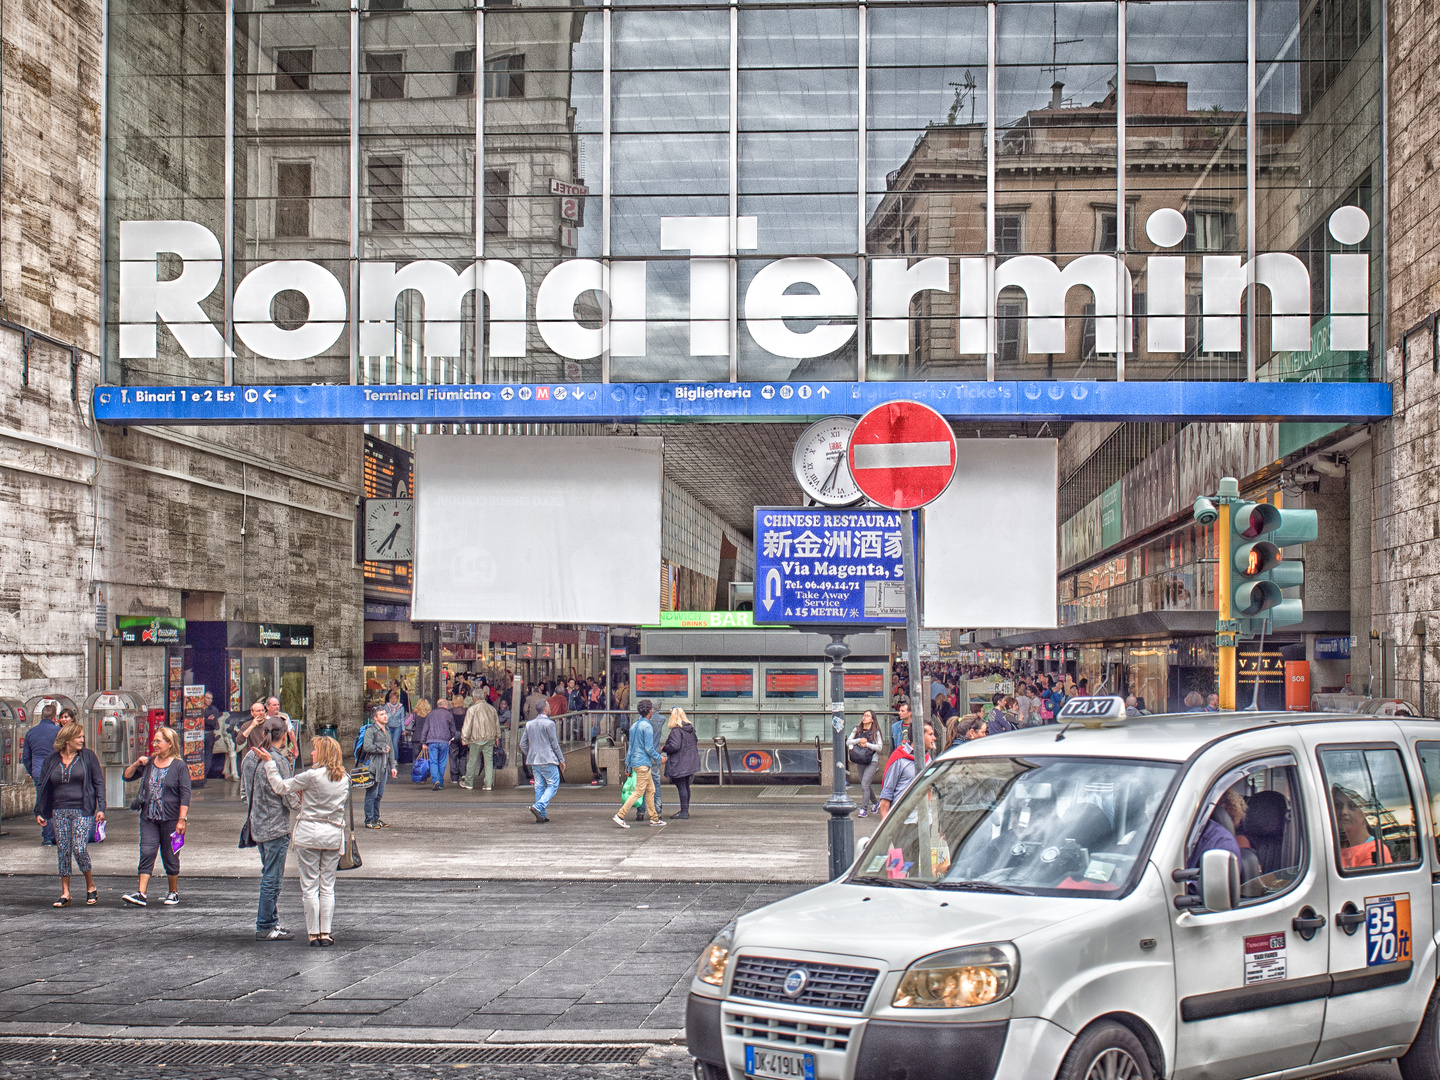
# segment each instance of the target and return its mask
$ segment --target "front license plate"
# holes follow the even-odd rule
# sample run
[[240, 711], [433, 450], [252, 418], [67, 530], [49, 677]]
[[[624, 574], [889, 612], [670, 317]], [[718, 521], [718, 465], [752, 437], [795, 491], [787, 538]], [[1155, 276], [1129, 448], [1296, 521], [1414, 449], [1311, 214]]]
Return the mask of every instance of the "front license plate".
[[815, 1059], [814, 1054], [782, 1052], [746, 1045], [745, 1050], [745, 1075], [772, 1080], [815, 1080]]

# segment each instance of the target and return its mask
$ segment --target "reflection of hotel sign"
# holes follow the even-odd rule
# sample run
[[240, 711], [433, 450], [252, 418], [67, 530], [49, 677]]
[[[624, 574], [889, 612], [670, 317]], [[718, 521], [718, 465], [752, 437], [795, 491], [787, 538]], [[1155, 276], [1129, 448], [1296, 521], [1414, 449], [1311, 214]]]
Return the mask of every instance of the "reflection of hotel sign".
[[[478, 287], [485, 294], [492, 356], [525, 357], [530, 321], [550, 351], [570, 360], [594, 359], [607, 347], [613, 356], [646, 356], [646, 262], [563, 259], [544, 276], [531, 303], [527, 281], [516, 263], [486, 258], [459, 270], [440, 260], [359, 264], [359, 351], [362, 356], [394, 356], [396, 298], [411, 289], [423, 299], [425, 356], [460, 355], [463, 300]], [[920, 294], [958, 291], [958, 354], [985, 355], [992, 311], [985, 281], [993, 274], [994, 293], [1017, 287], [1026, 295], [1029, 353], [1064, 353], [1066, 297], [1078, 286], [1094, 301], [1096, 352], [1116, 352], [1119, 297], [1132, 297], [1131, 270], [1115, 256], [1093, 252], [1064, 265], [1039, 255], [1019, 255], [994, 265], [984, 256], [870, 259], [870, 353], [901, 356], [910, 350], [909, 313]], [[227, 356], [224, 337], [202, 307], [220, 284], [224, 262], [219, 238], [198, 222], [174, 220], [119, 223], [119, 358], [154, 358], [162, 321], [192, 359]], [[824, 356], [849, 343], [860, 308], [854, 279], [838, 262], [816, 257], [790, 257], [767, 262], [756, 271], [745, 292], [742, 317], [757, 346], [773, 355], [797, 359]], [[257, 264], [236, 284], [232, 301], [235, 334], [253, 353], [275, 360], [307, 360], [330, 350], [345, 330], [350, 313], [346, 288], [330, 270], [313, 260], [279, 260]], [[1306, 265], [1288, 252], [1264, 252], [1248, 262], [1240, 255], [1212, 254], [1201, 256], [1201, 348], [1206, 352], [1239, 353], [1242, 343], [1241, 299], [1252, 282], [1268, 291], [1273, 349], [1307, 355], [1311, 349], [1311, 281]], [[659, 248], [690, 254], [689, 354], [696, 357], [729, 355], [731, 255], [758, 247], [758, 218], [738, 217], [733, 237], [728, 217], [661, 217]], [[1186, 348], [1187, 255], [1156, 253], [1145, 258], [1146, 348], [1150, 353], [1183, 353]], [[1329, 346], [1332, 351], [1368, 350], [1369, 254], [1353, 251], [1328, 254]], [[1338, 244], [1354, 247], [1369, 235], [1370, 218], [1358, 207], [1344, 206], [1329, 216], [1329, 231]], [[1186, 221], [1178, 211], [1164, 207], [1149, 215], [1147, 233], [1160, 250], [1177, 248], [1186, 236]], [[308, 301], [308, 322], [285, 330], [272, 320], [272, 302], [284, 291], [300, 292]], [[591, 290], [606, 294], [612, 315], [607, 328], [585, 326], [576, 316], [576, 301]], [[180, 275], [160, 281], [160, 257], [168, 253], [183, 261]], [[808, 330], [793, 329], [792, 320], [810, 322]]]

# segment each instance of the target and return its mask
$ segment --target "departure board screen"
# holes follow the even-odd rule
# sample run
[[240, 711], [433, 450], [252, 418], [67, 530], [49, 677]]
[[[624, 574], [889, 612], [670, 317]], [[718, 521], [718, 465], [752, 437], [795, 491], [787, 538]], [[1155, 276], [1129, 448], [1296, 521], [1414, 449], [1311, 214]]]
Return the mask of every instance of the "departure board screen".
[[638, 699], [643, 697], [660, 698], [689, 698], [689, 669], [662, 668], [636, 668], [631, 698]]
[[809, 700], [819, 699], [820, 674], [817, 668], [767, 668], [765, 672], [765, 695], [772, 699]]
[[755, 680], [753, 668], [715, 668], [703, 667], [699, 669], [700, 693], [701, 699], [753, 699], [755, 690]]
[[843, 685], [846, 697], [882, 699], [884, 695], [885, 683], [885, 674], [883, 668], [865, 668], [851, 669], [847, 668], [844, 673]]

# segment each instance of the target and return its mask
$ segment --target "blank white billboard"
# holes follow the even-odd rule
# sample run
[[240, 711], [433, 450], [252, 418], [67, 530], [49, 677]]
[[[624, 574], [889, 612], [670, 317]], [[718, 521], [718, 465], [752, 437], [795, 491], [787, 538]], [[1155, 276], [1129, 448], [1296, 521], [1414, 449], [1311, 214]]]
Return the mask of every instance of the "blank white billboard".
[[417, 621], [641, 624], [659, 621], [663, 439], [590, 436], [426, 436], [416, 439], [413, 619]]
[[1052, 439], [958, 439], [956, 476], [944, 494], [924, 510], [922, 604], [924, 626], [944, 628], [1006, 627], [1049, 628], [1057, 626], [1057, 441]]

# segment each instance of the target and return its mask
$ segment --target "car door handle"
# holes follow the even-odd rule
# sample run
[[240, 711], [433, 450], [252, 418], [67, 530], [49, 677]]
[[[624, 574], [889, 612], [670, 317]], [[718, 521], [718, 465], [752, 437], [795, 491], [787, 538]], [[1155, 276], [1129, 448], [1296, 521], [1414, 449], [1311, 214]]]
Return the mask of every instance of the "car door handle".
[[1348, 935], [1353, 936], [1359, 926], [1365, 922], [1366, 917], [1364, 913], [1359, 911], [1351, 901], [1347, 901], [1336, 915], [1335, 919], [1337, 926]]
[[1326, 918], [1320, 915], [1311, 907], [1307, 905], [1301, 909], [1297, 916], [1292, 921], [1292, 929], [1305, 940], [1311, 940], [1314, 936], [1326, 923]]

